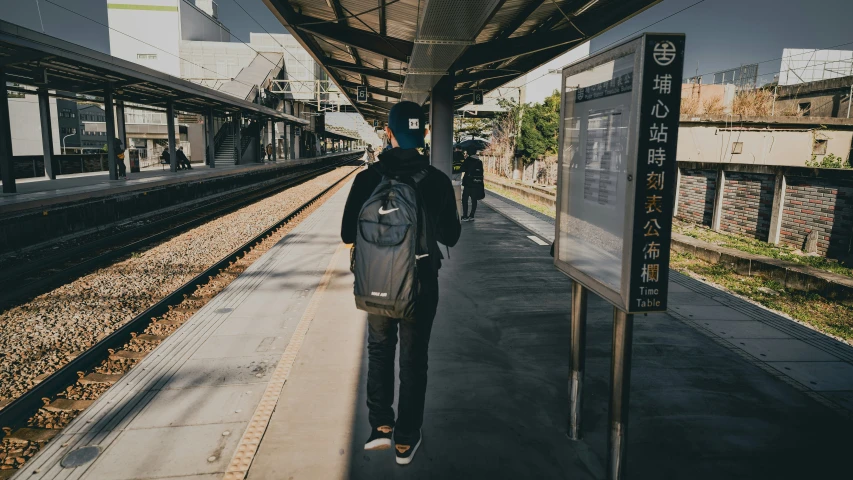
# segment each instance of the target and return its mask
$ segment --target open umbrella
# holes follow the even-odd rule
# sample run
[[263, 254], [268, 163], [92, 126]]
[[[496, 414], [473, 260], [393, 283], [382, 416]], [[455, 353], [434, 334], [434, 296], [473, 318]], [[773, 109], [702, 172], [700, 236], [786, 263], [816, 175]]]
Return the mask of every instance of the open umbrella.
[[485, 150], [489, 146], [489, 142], [481, 139], [470, 139], [468, 140], [462, 141], [456, 144], [456, 147], [460, 148], [465, 151], [471, 152]]

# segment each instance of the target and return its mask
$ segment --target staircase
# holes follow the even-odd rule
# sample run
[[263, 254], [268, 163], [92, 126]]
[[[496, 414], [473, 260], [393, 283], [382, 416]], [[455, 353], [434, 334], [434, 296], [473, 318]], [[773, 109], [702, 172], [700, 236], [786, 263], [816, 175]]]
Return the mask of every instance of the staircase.
[[214, 159], [216, 167], [235, 165], [235, 149], [234, 145], [235, 139], [235, 134], [225, 134], [221, 144], [219, 146], [215, 151], [215, 157]]

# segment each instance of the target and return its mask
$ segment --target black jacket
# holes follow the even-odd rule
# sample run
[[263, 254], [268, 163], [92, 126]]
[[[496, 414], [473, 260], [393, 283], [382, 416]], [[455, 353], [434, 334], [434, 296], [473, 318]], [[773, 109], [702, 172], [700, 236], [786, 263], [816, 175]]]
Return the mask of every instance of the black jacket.
[[186, 156], [182, 150], [178, 149], [176, 152], [178, 163], [189, 163], [189, 159]]
[[483, 176], [483, 164], [480, 159], [469, 156], [469, 157], [465, 159], [462, 168], [462, 172], [464, 175], [462, 183], [463, 186], [467, 187], [471, 186], [472, 176], [475, 175]]
[[460, 236], [461, 228], [457, 210], [455, 192], [449, 178], [443, 173], [429, 165], [429, 158], [419, 154], [416, 149], [406, 149], [394, 148], [380, 154], [378, 162], [356, 176], [344, 209], [341, 230], [341, 237], [344, 243], [354, 243], [356, 239], [358, 217], [362, 207], [372, 194], [384, 175], [399, 176], [411, 176], [427, 167], [429, 172], [418, 186], [425, 204], [424, 208], [427, 214], [427, 219], [431, 222], [436, 240], [449, 247], [455, 246]]

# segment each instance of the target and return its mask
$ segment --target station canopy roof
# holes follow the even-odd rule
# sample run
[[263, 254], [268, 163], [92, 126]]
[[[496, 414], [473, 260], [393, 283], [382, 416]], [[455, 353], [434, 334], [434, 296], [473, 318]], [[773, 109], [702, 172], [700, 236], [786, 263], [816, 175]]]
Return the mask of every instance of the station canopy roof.
[[359, 141], [359, 138], [347, 135], [330, 130], [326, 129], [323, 134], [327, 138], [335, 140], [355, 141]]
[[[281, 22], [324, 68], [353, 105], [367, 119], [384, 120], [390, 107], [399, 100], [411, 100], [423, 105], [428, 99], [430, 90], [448, 71], [455, 72], [456, 108], [469, 103], [472, 89], [492, 90], [539, 66], [659, 2], [660, 0], [303, 0], [263, 0]], [[368, 103], [356, 103], [356, 90], [359, 85], [367, 85]]]
[[176, 110], [191, 113], [207, 114], [212, 107], [218, 114], [232, 114], [240, 111], [246, 114], [270, 117], [297, 124], [309, 124], [306, 120], [212, 89], [127, 61], [0, 20], [0, 66], [5, 70], [7, 82], [36, 87], [44, 87], [57, 92], [67, 92], [83, 100], [83, 95], [102, 98], [106, 89], [112, 87], [116, 99], [136, 104], [165, 108], [168, 101], [172, 101]]

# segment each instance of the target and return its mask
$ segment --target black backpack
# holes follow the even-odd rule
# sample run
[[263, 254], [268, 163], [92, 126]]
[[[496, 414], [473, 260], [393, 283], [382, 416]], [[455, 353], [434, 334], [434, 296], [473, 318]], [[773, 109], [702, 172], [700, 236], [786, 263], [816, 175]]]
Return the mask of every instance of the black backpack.
[[430, 172], [425, 169], [410, 177], [394, 177], [384, 176], [362, 208], [358, 218], [357, 233], [352, 268], [355, 277], [354, 294], [357, 308], [373, 314], [399, 319], [413, 319], [418, 289], [418, 260], [429, 256], [429, 262], [435, 262], [440, 254], [435, 246], [418, 185]]

